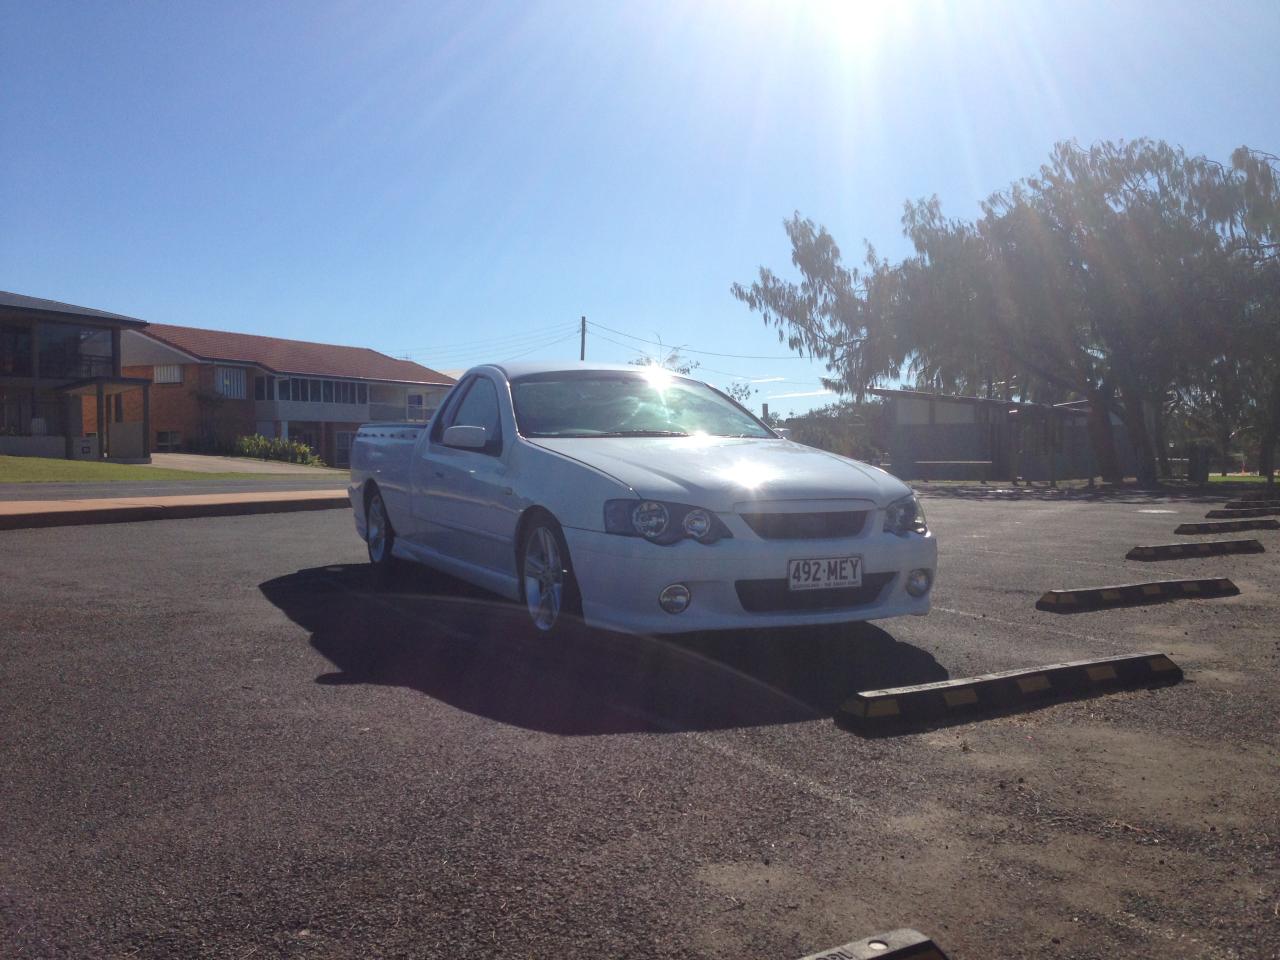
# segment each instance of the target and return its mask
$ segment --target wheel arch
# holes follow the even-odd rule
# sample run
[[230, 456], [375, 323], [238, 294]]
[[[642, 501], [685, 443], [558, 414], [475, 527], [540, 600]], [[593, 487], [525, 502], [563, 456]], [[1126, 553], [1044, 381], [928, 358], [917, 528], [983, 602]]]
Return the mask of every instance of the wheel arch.
[[369, 507], [372, 497], [376, 494], [382, 497], [384, 506], [384, 513], [388, 527], [394, 532], [395, 528], [386, 501], [386, 497], [382, 493], [380, 486], [374, 478], [370, 477], [364, 481], [362, 493], [362, 508], [364, 512], [364, 520], [367, 525]]
[[381, 492], [376, 480], [372, 478], [368, 478], [363, 482], [362, 493], [362, 505], [367, 516], [368, 507], [372, 496], [375, 492], [380, 494]]
[[523, 561], [522, 551], [524, 539], [527, 531], [532, 522], [542, 517], [548, 518], [559, 526], [559, 522], [550, 510], [539, 504], [535, 504], [526, 508], [521, 514], [518, 520], [513, 541], [514, 569], [519, 585], [520, 596], [523, 597], [524, 590], [522, 565]]

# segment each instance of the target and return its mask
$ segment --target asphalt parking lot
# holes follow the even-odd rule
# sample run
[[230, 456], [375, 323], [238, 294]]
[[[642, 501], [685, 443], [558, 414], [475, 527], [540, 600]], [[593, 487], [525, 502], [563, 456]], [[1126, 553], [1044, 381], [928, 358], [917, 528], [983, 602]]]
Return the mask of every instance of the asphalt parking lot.
[[[1256, 532], [1270, 553], [1154, 563], [1124, 561], [1132, 545], [1172, 542], [1176, 523], [1203, 518], [1210, 502], [1137, 497], [1099, 502], [932, 497], [926, 502], [942, 553], [933, 615], [872, 625], [661, 641], [581, 632], [555, 657], [512, 640], [518, 609], [429, 571], [407, 570], [385, 585], [371, 579], [347, 511], [0, 532], [6, 563], [0, 573], [0, 954], [9, 957], [791, 957], [899, 926], [930, 932], [954, 958], [1159, 956], [1241, 958], [1280, 956], [1280, 532]], [[1182, 685], [1109, 695], [926, 731], [869, 739], [835, 725], [831, 715], [852, 691], [1140, 650], [1166, 651], [1187, 671]], [[1033, 608], [1043, 589], [1181, 577], [1231, 576], [1241, 595], [1064, 616]]]

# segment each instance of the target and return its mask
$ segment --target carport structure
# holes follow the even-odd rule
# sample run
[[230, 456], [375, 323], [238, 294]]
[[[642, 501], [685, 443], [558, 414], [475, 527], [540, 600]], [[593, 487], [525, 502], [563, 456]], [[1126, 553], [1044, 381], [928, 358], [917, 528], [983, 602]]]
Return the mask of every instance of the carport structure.
[[59, 458], [146, 461], [149, 457], [150, 379], [124, 375], [121, 365], [121, 333], [146, 327], [145, 321], [118, 314], [0, 290], [0, 454]]
[[[80, 401], [79, 407], [84, 408], [87, 432], [89, 416], [93, 417], [97, 443], [97, 457], [120, 462], [150, 462], [150, 393], [151, 381], [147, 378], [118, 376], [97, 376], [76, 381], [58, 388], [57, 392]], [[140, 419], [126, 419], [127, 413], [138, 409], [133, 402], [126, 403], [126, 394], [141, 391]], [[73, 451], [72, 456], [90, 455], [82, 440], [80, 449]], [[94, 404], [84, 404], [85, 398], [93, 398]]]

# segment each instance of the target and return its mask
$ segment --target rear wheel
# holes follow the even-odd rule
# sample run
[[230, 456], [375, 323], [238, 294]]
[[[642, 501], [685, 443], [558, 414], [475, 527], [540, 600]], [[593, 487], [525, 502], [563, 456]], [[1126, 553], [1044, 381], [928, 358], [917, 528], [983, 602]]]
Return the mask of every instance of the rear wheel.
[[563, 634], [568, 620], [581, 615], [581, 598], [571, 565], [568, 548], [558, 523], [547, 514], [531, 521], [522, 539], [520, 558], [521, 593], [528, 614], [531, 634], [538, 638], [551, 638]]
[[392, 549], [394, 545], [395, 535], [387, 513], [385, 503], [379, 491], [375, 489], [369, 496], [366, 507], [366, 542], [370, 562], [378, 571], [386, 571], [393, 563]]

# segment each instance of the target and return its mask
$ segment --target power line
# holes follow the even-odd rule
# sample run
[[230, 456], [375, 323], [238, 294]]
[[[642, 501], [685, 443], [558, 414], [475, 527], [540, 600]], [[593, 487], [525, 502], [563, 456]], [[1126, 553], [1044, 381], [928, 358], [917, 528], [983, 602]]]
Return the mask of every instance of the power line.
[[662, 347], [666, 349], [674, 349], [680, 352], [737, 359], [772, 360], [793, 360], [800, 359], [809, 360], [813, 358], [793, 354], [789, 355], [742, 355], [702, 350], [686, 347], [673, 347], [660, 341], [649, 340], [588, 320], [588, 325], [611, 332], [615, 334], [645, 343]]
[[[811, 386], [820, 385], [821, 378], [817, 377], [802, 380], [787, 378], [768, 378], [769, 384], [788, 384], [804, 386]], [[714, 373], [742, 381], [750, 381], [755, 378], [749, 376], [699, 365], [696, 372]], [[597, 333], [595, 338], [621, 347], [639, 356], [647, 357], [649, 353], [632, 345], [624, 343]]]
[[496, 336], [468, 347], [459, 347], [446, 350], [421, 351], [411, 355], [429, 358], [468, 356], [482, 354], [491, 355], [495, 349], [507, 349], [529, 345], [567, 334], [569, 330], [555, 330], [540, 333], [510, 337]]
[[[450, 350], [488, 342], [493, 338], [487, 337], [483, 338], [435, 345], [408, 352], [423, 352], [431, 350]], [[557, 332], [568, 328], [568, 322], [562, 322], [530, 330], [516, 336], [533, 336]], [[576, 320], [573, 325], [576, 327]]]
[[501, 362], [506, 362], [529, 354], [546, 347], [550, 347], [577, 337], [579, 332], [576, 328], [573, 331], [559, 338], [546, 343], [541, 344], [517, 354], [505, 358]]
[[611, 343], [621, 347], [640, 356], [648, 357], [649, 353], [630, 344], [627, 344], [596, 333], [596, 339]]
[[[400, 356], [424, 356], [473, 352], [484, 349], [497, 341], [508, 343], [517, 341], [532, 340], [542, 337], [555, 335], [571, 329], [568, 324], [563, 323], [530, 331], [510, 337], [493, 336], [480, 339], [443, 344], [403, 351]], [[571, 328], [577, 329], [576, 321]]]
[[[559, 337], [545, 335], [537, 338], [524, 338], [508, 341], [495, 338], [487, 347], [444, 354], [427, 354], [421, 356], [422, 361], [439, 366], [452, 366], [463, 365], [472, 360], [476, 362], [493, 361], [502, 351], [513, 350], [534, 349], [552, 340], [559, 340]], [[577, 331], [569, 332], [562, 332], [561, 337], [569, 336]]]

